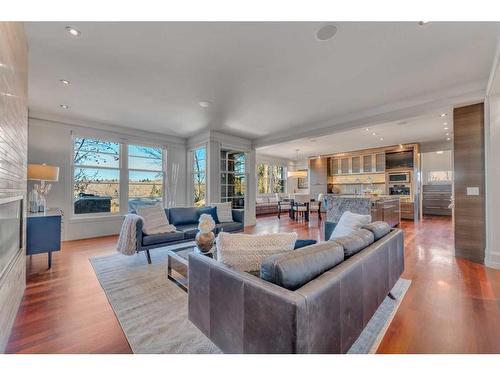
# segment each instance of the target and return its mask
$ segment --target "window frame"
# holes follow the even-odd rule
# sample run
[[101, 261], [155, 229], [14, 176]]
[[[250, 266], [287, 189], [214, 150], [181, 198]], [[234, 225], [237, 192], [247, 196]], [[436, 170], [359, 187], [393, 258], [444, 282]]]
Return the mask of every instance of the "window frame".
[[[141, 142], [136, 142], [98, 134], [81, 132], [71, 132], [69, 147], [70, 151], [69, 156], [69, 179], [70, 183], [68, 187], [69, 203], [69, 217], [71, 222], [84, 221], [95, 219], [116, 219], [122, 217], [128, 213], [129, 189], [128, 145], [160, 148], [162, 151], [162, 162], [163, 184], [162, 204], [166, 207], [167, 195], [167, 155], [168, 149], [166, 145]], [[117, 168], [88, 166], [89, 168], [115, 170], [119, 170], [119, 212], [113, 212], [75, 214], [74, 205], [74, 172], [79, 166], [74, 164], [74, 148], [75, 140], [79, 138], [84, 138], [119, 144], [119, 164]], [[147, 172], [155, 172], [150, 170], [144, 170]], [[136, 171], [136, 169], [131, 170]]]
[[208, 180], [207, 171], [208, 157], [207, 152], [208, 154], [208, 148], [206, 144], [201, 144], [191, 148], [189, 152], [189, 164], [190, 176], [189, 185], [190, 197], [190, 201], [193, 206], [196, 204], [194, 191], [195, 187], [195, 175], [199, 172], [195, 172], [194, 165], [195, 158], [194, 156], [196, 151], [201, 149], [205, 149], [204, 168], [202, 173], [204, 174], [204, 193], [205, 205], [207, 205], [207, 198], [208, 200], [207, 191], [207, 178]]
[[[166, 155], [167, 155], [166, 149], [164, 146], [156, 145], [147, 145], [147, 144], [131, 142], [132, 143], [124, 143], [123, 145], [126, 150], [126, 155], [127, 159], [126, 164], [127, 185], [126, 190], [127, 212], [128, 210], [128, 203], [130, 200], [129, 191], [130, 193], [130, 183], [129, 172], [147, 172], [151, 173], [158, 172], [162, 173], [162, 192], [161, 203], [165, 208], [166, 197], [167, 193], [166, 184], [167, 180], [166, 177], [167, 173], [166, 169], [167, 163]], [[134, 168], [130, 168], [129, 163], [129, 156], [130, 158], [129, 150], [129, 146], [134, 146], [155, 148], [159, 148], [162, 152], [161, 163], [162, 161], [161, 171], [141, 169]], [[132, 157], [137, 157], [136, 155]]]
[[[276, 193], [281, 194], [287, 194], [287, 166], [282, 164], [277, 163], [261, 162], [257, 162], [256, 165], [256, 195], [260, 197], [268, 196], [276, 194]], [[259, 187], [259, 177], [257, 171], [258, 165], [262, 165], [267, 166], [267, 177], [262, 178], [268, 180], [269, 192], [267, 193], [261, 193], [258, 191]], [[283, 192], [274, 192], [275, 185], [273, 175], [273, 168], [282, 168], [283, 174], [282, 178], [278, 179], [283, 182]]]

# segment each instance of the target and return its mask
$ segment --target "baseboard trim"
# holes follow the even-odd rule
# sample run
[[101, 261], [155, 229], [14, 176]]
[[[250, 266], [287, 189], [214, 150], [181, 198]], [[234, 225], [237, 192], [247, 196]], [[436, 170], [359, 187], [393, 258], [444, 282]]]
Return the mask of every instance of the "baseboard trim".
[[490, 268], [500, 269], [500, 254], [492, 254], [490, 253], [486, 255], [484, 263], [486, 264], [484, 265]]

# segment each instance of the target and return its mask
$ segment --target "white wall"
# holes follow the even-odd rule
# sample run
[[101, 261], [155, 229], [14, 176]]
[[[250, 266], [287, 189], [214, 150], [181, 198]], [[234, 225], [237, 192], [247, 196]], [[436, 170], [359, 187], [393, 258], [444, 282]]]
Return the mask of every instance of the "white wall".
[[422, 180], [424, 185], [428, 183], [428, 173], [434, 171], [453, 171], [452, 162], [452, 152], [449, 150], [444, 150], [442, 154], [438, 154], [436, 151], [430, 152], [425, 152], [421, 153], [421, 160]]
[[500, 162], [500, 93], [496, 93], [487, 99], [485, 109], [485, 140], [486, 145], [485, 149], [486, 153], [486, 204], [487, 226], [487, 242], [485, 254], [485, 264], [490, 267], [500, 268], [500, 231], [498, 230], [500, 227]]
[[[28, 163], [44, 163], [60, 167], [59, 181], [52, 184], [52, 190], [47, 197], [47, 206], [60, 208], [64, 211], [63, 230], [63, 240], [70, 240], [110, 235], [119, 233], [123, 216], [113, 216], [94, 218], [84, 218], [72, 217], [71, 161], [72, 155], [71, 137], [73, 132], [90, 136], [115, 138], [124, 141], [167, 146], [167, 204], [174, 206], [186, 206], [186, 152], [185, 141], [178, 138], [138, 131], [117, 127], [101, 126], [107, 130], [99, 130], [99, 124], [89, 124], [89, 126], [76, 125], [44, 120], [29, 118]], [[28, 190], [32, 189], [32, 182], [28, 183]], [[177, 177], [172, 175], [173, 171], [178, 171]], [[177, 180], [177, 186], [173, 185]]]
[[[299, 189], [298, 186], [298, 178], [294, 177], [291, 177], [287, 179], [287, 192], [290, 194], [298, 193], [303, 194], [309, 194], [309, 188], [305, 189]], [[290, 163], [289, 167], [288, 167], [290, 171], [304, 170], [308, 170], [309, 166], [308, 167], [308, 162], [307, 158], [302, 160], [294, 161]]]

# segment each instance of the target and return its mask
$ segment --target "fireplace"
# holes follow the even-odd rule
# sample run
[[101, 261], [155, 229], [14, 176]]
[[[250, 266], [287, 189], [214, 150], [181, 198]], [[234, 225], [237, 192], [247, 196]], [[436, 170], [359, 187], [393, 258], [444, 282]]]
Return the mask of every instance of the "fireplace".
[[8, 267], [11, 261], [18, 253], [22, 248], [22, 234], [23, 212], [23, 199], [22, 195], [17, 197], [7, 198], [1, 198], [0, 201], [0, 279]]

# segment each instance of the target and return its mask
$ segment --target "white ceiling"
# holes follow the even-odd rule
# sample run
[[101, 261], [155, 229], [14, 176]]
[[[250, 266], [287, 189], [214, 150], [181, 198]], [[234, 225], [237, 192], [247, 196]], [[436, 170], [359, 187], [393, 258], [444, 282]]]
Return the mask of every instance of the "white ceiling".
[[[409, 143], [416, 143], [438, 145], [442, 149], [451, 149], [451, 142], [446, 139], [453, 137], [452, 108], [443, 108], [421, 116], [372, 126], [366, 126], [325, 136], [303, 138], [283, 143], [262, 147], [257, 150], [258, 154], [293, 160], [297, 159], [297, 149], [299, 149], [298, 160], [314, 156], [337, 153]], [[446, 114], [445, 118], [440, 116]], [[448, 126], [448, 130], [443, 129]]]
[[[431, 23], [420, 27], [416, 22], [398, 23], [336, 23], [339, 32], [331, 41], [321, 42], [315, 40], [315, 33], [323, 23], [166, 23], [93, 23], [70, 23], [83, 33], [76, 39], [64, 31], [67, 23], [45, 22], [28, 22], [26, 26], [29, 42], [29, 107], [32, 116], [48, 118], [55, 117], [110, 124], [187, 137], [207, 128], [256, 139], [304, 128], [311, 124], [402, 100], [429, 95], [437, 91], [476, 82], [486, 83], [492, 62], [499, 28], [499, 23]], [[203, 99], [213, 103], [211, 108], [203, 109], [197, 103]], [[71, 86], [60, 85], [59, 79], [71, 80]], [[70, 110], [60, 109], [59, 104], [69, 104]]]

